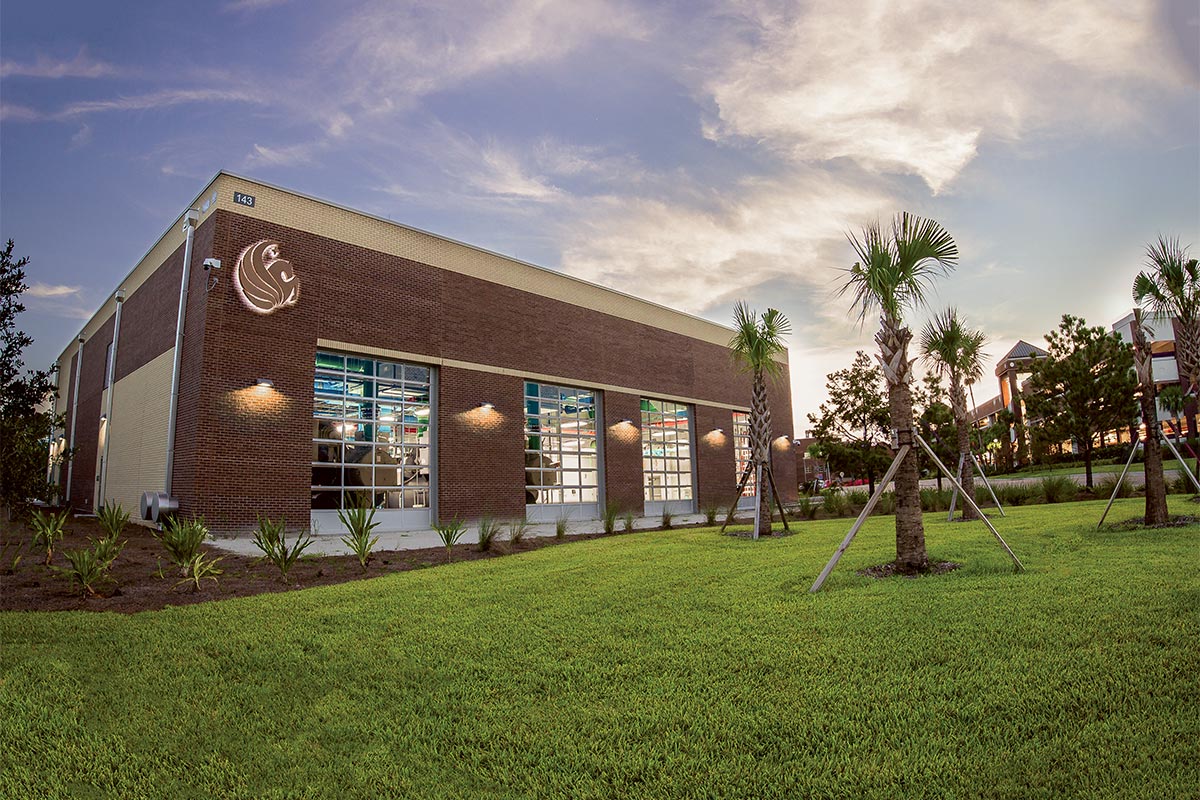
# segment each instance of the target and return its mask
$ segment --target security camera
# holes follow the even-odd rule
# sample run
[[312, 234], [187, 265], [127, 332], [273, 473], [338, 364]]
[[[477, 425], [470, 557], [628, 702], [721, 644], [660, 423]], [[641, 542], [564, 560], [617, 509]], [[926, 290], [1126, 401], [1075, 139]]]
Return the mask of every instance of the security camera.
[[208, 258], [203, 261], [203, 267], [205, 271], [222, 268], [220, 259], [212, 258]]

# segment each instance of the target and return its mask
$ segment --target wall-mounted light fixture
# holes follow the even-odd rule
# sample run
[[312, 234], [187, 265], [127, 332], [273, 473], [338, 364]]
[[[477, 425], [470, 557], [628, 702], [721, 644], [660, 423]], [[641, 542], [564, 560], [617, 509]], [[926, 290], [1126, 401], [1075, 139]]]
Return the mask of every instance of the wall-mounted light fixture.
[[257, 378], [255, 382], [256, 386], [268, 388], [274, 388], [274, 384], [273, 381], [267, 378]]
[[107, 421], [107, 415], [103, 414], [100, 417], [100, 423], [104, 425]]
[[724, 434], [724, 429], [719, 427], [713, 430], [714, 433], [720, 434]]
[[632, 419], [626, 418], [624, 418], [620, 420], [619, 419], [618, 424], [625, 424], [632, 425], [633, 423]]
[[485, 401], [479, 403], [477, 407], [483, 410], [488, 411], [494, 410], [495, 407], [493, 403]]

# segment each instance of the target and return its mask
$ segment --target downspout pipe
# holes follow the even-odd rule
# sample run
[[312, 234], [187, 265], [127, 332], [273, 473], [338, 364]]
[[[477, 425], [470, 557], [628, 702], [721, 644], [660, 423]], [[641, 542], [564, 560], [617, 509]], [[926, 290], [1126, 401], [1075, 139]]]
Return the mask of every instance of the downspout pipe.
[[116, 310], [114, 320], [114, 329], [112, 350], [106, 369], [106, 380], [107, 390], [104, 420], [105, 427], [100, 480], [99, 506], [103, 506], [107, 502], [106, 487], [106, 482], [109, 463], [109, 448], [112, 430], [112, 413], [115, 390], [115, 366], [118, 355], [119, 340], [123, 305], [126, 294], [123, 289], [118, 289], [115, 295]]
[[[57, 390], [55, 396], [55, 403], [51, 407], [49, 414], [50, 418], [48, 441], [48, 458], [46, 484], [47, 488], [47, 501], [50, 505], [53, 501], [51, 486], [55, 457], [55, 433], [56, 429], [55, 420], [57, 413]], [[61, 377], [58, 360], [51, 365], [51, 374], [55, 375], [56, 386]]]
[[167, 498], [171, 497], [175, 448], [179, 391], [185, 319], [195, 226], [199, 219], [199, 211], [190, 207], [184, 215], [183, 231], [185, 235], [184, 259], [177, 316], [177, 325], [173, 363], [169, 412], [166, 462], [163, 492]]
[[75, 461], [76, 427], [78, 416], [81, 371], [85, 338], [82, 334], [78, 337], [78, 343], [76, 355], [76, 365], [74, 377], [74, 396], [72, 402], [70, 436], [68, 446], [69, 455], [67, 475], [65, 490], [65, 504], [70, 508], [71, 502], [73, 467]]

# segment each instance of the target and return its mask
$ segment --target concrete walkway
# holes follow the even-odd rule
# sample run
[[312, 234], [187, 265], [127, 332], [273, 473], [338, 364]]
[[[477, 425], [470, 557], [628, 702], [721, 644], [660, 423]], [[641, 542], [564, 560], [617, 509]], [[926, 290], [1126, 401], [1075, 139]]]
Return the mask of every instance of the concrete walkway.
[[[436, 531], [430, 530], [375, 533], [379, 540], [373, 551], [410, 550], [443, 547], [443, 543]], [[313, 543], [304, 551], [305, 555], [348, 555], [352, 552], [341, 540], [345, 532], [323, 532], [313, 537]], [[262, 556], [261, 551], [255, 546], [251, 535], [238, 536], [215, 536], [209, 543], [215, 547], [237, 555]], [[570, 522], [567, 534], [598, 533], [603, 531], [603, 520], [579, 520]], [[530, 525], [527, 536], [554, 537], [556, 527], [554, 522]], [[673, 522], [681, 526], [703, 523], [705, 518], [703, 514], [676, 515]], [[639, 530], [661, 527], [661, 518], [635, 518], [634, 529]], [[478, 526], [468, 526], [458, 544], [476, 544], [478, 540]], [[505, 524], [497, 538], [502, 541], [508, 539], [508, 528]], [[618, 519], [617, 531], [624, 531], [624, 520]], [[296, 533], [288, 532], [288, 542], [293, 541]]]

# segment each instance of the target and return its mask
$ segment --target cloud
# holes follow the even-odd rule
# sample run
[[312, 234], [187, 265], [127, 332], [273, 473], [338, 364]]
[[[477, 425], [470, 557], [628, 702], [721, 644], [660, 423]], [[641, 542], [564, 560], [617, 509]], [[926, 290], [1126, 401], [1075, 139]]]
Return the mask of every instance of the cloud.
[[77, 78], [96, 78], [113, 77], [121, 74], [121, 70], [112, 64], [90, 58], [82, 48], [74, 58], [68, 61], [54, 59], [40, 55], [31, 63], [22, 63], [10, 60], [0, 60], [0, 78], [17, 77], [28, 77], [46, 79]]
[[80, 128], [71, 138], [68, 150], [75, 150], [83, 147], [91, 142], [93, 133], [91, 126], [87, 124], [83, 124]]
[[290, 1], [288, 0], [231, 0], [222, 6], [221, 11], [228, 13], [251, 13], [282, 5]]
[[439, 4], [436, 12], [420, 3], [373, 2], [347, 18], [336, 28], [323, 49], [326, 61], [337, 64], [340, 73], [355, 76], [350, 95], [370, 111], [385, 112], [411, 104], [415, 99], [500, 68], [552, 62], [594, 40], [605, 37], [640, 38], [646, 31], [637, 13], [622, 4], [603, 0], [580, 0], [570, 3], [549, 3], [542, 0], [519, 0], [515, 2]]
[[259, 97], [247, 91], [232, 89], [201, 89], [171, 89], [138, 95], [124, 96], [102, 100], [80, 101], [69, 104], [51, 116], [55, 119], [71, 119], [92, 114], [116, 111], [134, 111], [163, 109], [183, 104], [200, 103], [220, 103], [255, 102]]
[[31, 298], [60, 298], [78, 295], [81, 290], [80, 286], [47, 284], [39, 282], [33, 282], [28, 285], [24, 295]]
[[287, 166], [310, 163], [313, 159], [316, 146], [311, 143], [304, 143], [287, 146], [269, 147], [255, 143], [253, 147], [253, 152], [247, 156], [243, 163], [246, 168], [263, 166], [268, 167]]
[[1145, 90], [1177, 69], [1160, 51], [1152, 4], [1147, 1], [1108, 5], [1059, 2], [1013, 2], [981, 6], [949, 2], [852, 4], [836, 0], [816, 0], [799, 10], [778, 2], [744, 3], [733, 38], [716, 50], [715, 75], [700, 88], [717, 109], [706, 130], [714, 140], [735, 144], [740, 140], [768, 149], [791, 161], [814, 163], [846, 158], [874, 172], [919, 175], [935, 193], [944, 190], [975, 157], [984, 138], [1016, 141], [1032, 132], [1076, 131], [1080, 125], [1108, 127], [1139, 123]]
[[35, 109], [25, 106], [17, 105], [9, 103], [0, 103], [0, 121], [8, 121], [12, 122], [25, 121], [35, 121], [43, 119], [43, 115]]

